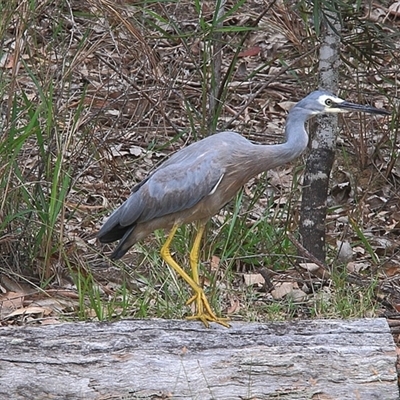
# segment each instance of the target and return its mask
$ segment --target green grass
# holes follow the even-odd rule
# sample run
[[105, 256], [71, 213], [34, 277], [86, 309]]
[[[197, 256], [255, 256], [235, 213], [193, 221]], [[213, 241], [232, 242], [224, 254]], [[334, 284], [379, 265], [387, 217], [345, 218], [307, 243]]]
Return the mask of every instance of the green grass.
[[312, 301], [311, 312], [311, 317], [316, 318], [354, 318], [371, 317], [375, 316], [379, 308], [379, 304], [376, 297], [376, 293], [378, 282], [376, 279], [371, 280], [369, 284], [364, 287], [350, 284], [346, 279], [346, 273], [342, 271], [336, 271], [332, 276], [332, 282], [331, 287], [316, 294]]

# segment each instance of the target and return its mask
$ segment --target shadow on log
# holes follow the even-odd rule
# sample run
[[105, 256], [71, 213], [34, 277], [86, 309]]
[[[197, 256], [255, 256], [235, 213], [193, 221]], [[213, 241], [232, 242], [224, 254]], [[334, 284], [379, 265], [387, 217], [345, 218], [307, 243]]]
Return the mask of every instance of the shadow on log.
[[210, 330], [196, 322], [155, 320], [128, 320], [112, 323], [69, 323], [42, 327], [0, 328], [0, 399], [154, 399], [180, 399], [219, 400], [245, 399], [249, 400], [276, 399], [318, 399], [323, 400], [338, 399], [399, 399], [397, 383], [395, 346], [385, 319], [363, 319], [359, 320], [313, 320], [284, 323], [236, 323], [229, 329], [214, 325]]

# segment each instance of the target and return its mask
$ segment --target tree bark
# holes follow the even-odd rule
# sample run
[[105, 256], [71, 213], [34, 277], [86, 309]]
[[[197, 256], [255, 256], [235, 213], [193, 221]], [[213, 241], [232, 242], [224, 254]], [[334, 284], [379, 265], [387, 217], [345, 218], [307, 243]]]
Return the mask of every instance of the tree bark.
[[[310, 141], [311, 147], [306, 164], [303, 184], [300, 223], [299, 229], [303, 246], [318, 259], [325, 263], [326, 252], [325, 239], [325, 225], [327, 206], [327, 199], [330, 175], [334, 159], [337, 129], [337, 115], [319, 115], [317, 127]], [[341, 27], [336, 13], [331, 12], [324, 14], [321, 32], [322, 41], [320, 51], [319, 76], [320, 88], [336, 93], [338, 85], [340, 60], [339, 55], [340, 38], [339, 36]]]
[[399, 400], [396, 369], [396, 350], [386, 319], [347, 320], [317, 320], [261, 324], [253, 323], [233, 323], [230, 329], [217, 326], [207, 329], [197, 322], [156, 320], [131, 321], [127, 320], [114, 323], [73, 323], [35, 327], [29, 326], [0, 328], [0, 398], [17, 400], [28, 399], [103, 399], [175, 399], [188, 400], [283, 399], [287, 400], [324, 399], [338, 400], [349, 399], [372, 399]]

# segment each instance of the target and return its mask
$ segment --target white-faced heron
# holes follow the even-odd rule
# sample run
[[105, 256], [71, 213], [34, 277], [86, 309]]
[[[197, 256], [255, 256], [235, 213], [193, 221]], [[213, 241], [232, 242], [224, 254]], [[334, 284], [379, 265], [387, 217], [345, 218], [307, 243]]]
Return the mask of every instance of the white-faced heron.
[[[190, 285], [195, 293], [186, 303], [195, 302], [196, 313], [187, 319], [198, 319], [208, 326], [210, 322], [216, 322], [228, 327], [227, 318], [217, 317], [212, 310], [200, 284], [198, 269], [200, 245], [206, 222], [224, 206], [228, 203], [245, 183], [260, 173], [289, 162], [297, 157], [306, 149], [309, 138], [304, 123], [314, 115], [325, 113], [339, 113], [349, 111], [357, 111], [366, 113], [388, 115], [387, 111], [369, 106], [356, 104], [345, 101], [328, 92], [319, 90], [312, 93], [297, 103], [290, 111], [287, 117], [285, 130], [286, 142], [274, 145], [255, 145], [237, 133], [228, 131], [215, 134], [192, 144], [174, 154], [140, 183], [133, 187], [130, 197], [117, 209], [113, 212], [98, 233], [99, 242], [106, 243], [121, 240], [111, 256], [112, 259], [119, 259], [137, 242], [141, 240], [157, 229], [166, 229], [171, 230], [161, 250], [161, 257], [172, 268]], [[198, 221], [198, 230], [190, 254], [191, 277], [171, 256], [170, 247], [178, 226]]]

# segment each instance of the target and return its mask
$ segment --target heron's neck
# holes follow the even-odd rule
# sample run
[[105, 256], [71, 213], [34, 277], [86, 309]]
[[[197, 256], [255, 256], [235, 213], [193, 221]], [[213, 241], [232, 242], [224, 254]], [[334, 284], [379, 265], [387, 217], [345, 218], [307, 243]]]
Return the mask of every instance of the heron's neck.
[[253, 172], [260, 173], [287, 163], [298, 157], [307, 148], [308, 140], [308, 134], [305, 129], [305, 123], [310, 116], [311, 115], [306, 115], [300, 110], [292, 109], [287, 118], [285, 132], [286, 138], [286, 142], [274, 145], [254, 145], [252, 157], [253, 161]]
[[294, 108], [289, 113], [286, 122], [285, 130], [286, 142], [282, 144], [286, 152], [288, 159], [286, 162], [288, 162], [296, 158], [302, 154], [307, 147], [309, 139], [308, 133], [305, 128], [305, 123], [311, 116], [304, 113], [304, 111], [300, 109]]

